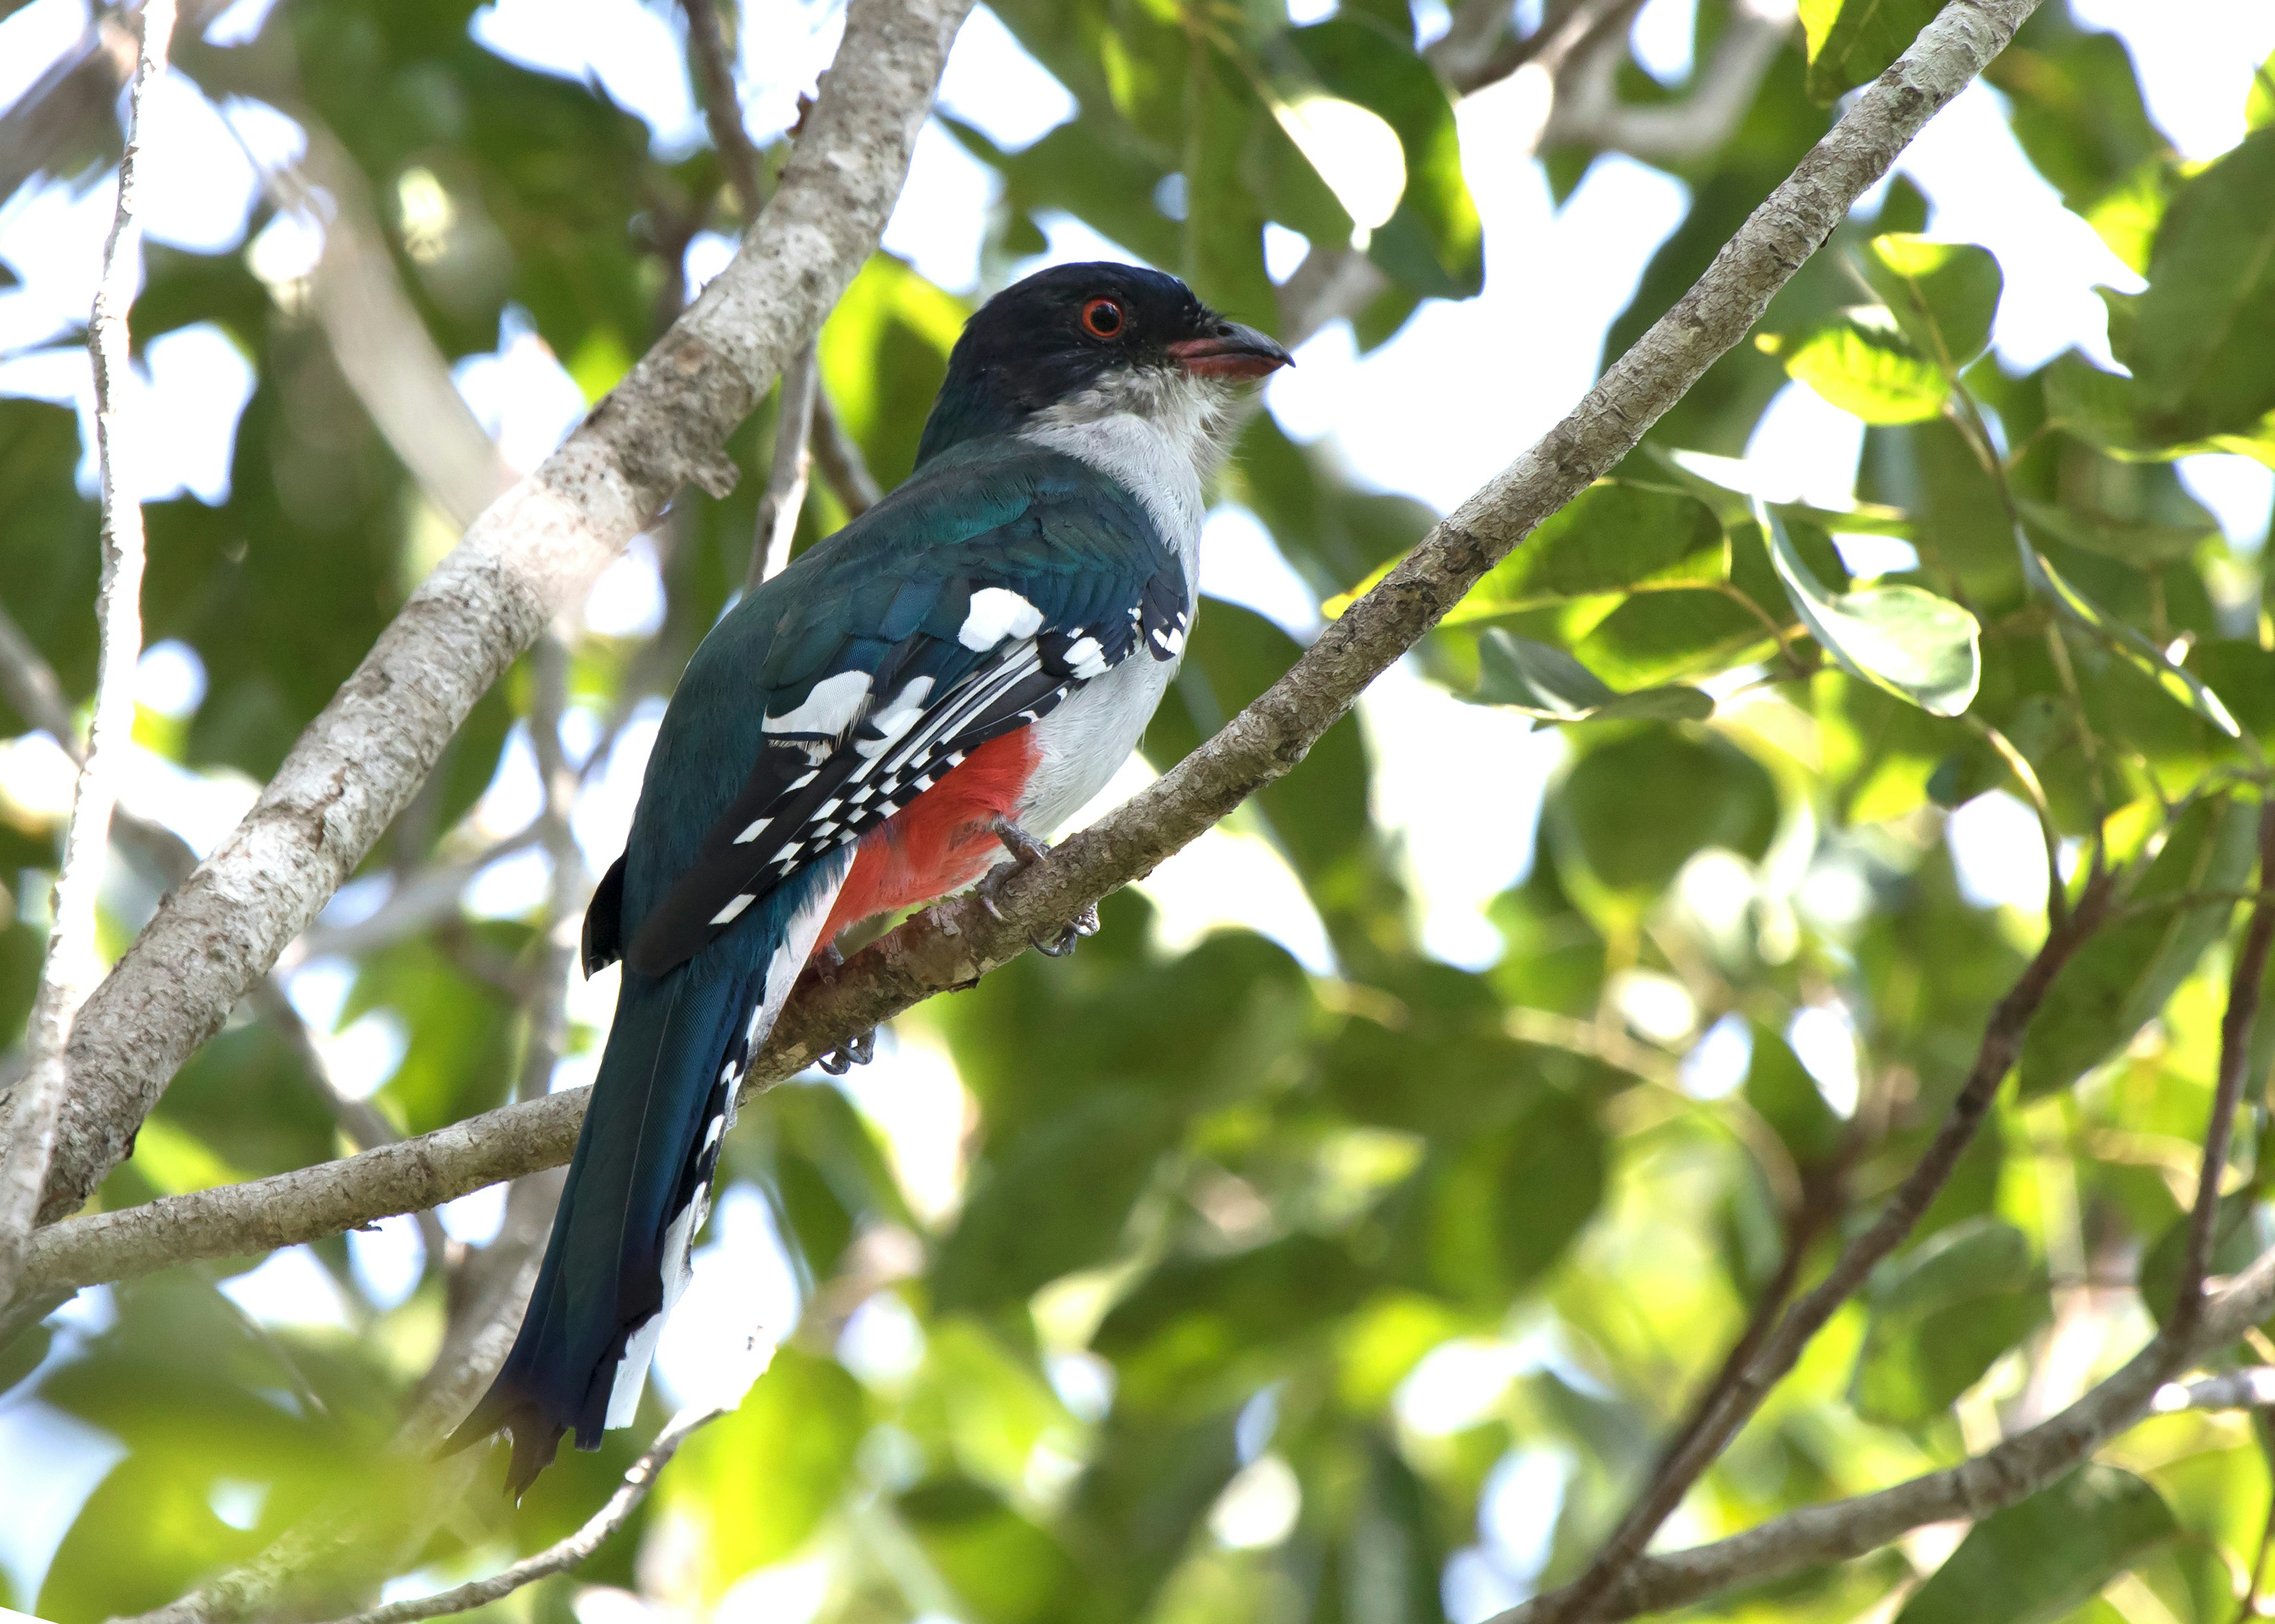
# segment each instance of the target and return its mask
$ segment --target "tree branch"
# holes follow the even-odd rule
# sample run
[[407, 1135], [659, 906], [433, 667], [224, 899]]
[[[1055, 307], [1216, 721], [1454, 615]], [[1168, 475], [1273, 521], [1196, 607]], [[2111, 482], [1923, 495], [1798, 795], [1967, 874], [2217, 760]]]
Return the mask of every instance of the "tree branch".
[[2259, 1366], [2241, 1368], [2189, 1383], [2167, 1383], [2155, 1390], [2147, 1409], [2152, 1414], [2170, 1414], [2189, 1410], [2275, 1409], [2275, 1368]]
[[140, 497], [140, 467], [125, 395], [130, 365], [129, 313], [141, 276], [141, 231], [137, 210], [140, 158], [147, 137], [147, 88], [164, 71], [175, 21], [175, 0], [147, 0], [139, 16], [140, 36], [126, 137], [117, 179], [117, 201], [89, 322], [102, 517], [100, 577], [95, 608], [100, 645], [95, 701], [53, 896], [53, 922], [26, 1033], [26, 1069], [11, 1097], [14, 1133], [0, 1153], [0, 1303], [14, 1296], [66, 1102], [66, 1051], [79, 1009], [100, 969], [96, 941], [97, 902], [116, 800], [118, 762], [130, 744], [134, 715], [133, 684], [141, 646], [140, 598], [145, 546]]
[[758, 506], [752, 554], [746, 575], [746, 590], [753, 589], [787, 567], [812, 465], [810, 444], [819, 389], [819, 359], [816, 346], [809, 343], [784, 369], [778, 388], [778, 414], [767, 487]]
[[[1281, 679], [1216, 736], [1131, 801], [1001, 886], [999, 918], [967, 896], [930, 909], [854, 956], [829, 985], [802, 987], [745, 1076], [749, 1091], [794, 1076], [830, 1049], [936, 992], [971, 983], [1112, 890], [1142, 877], [1258, 789], [1291, 771], [1372, 678], [1405, 652], [1534, 527], [1625, 455], [1654, 421], [1757, 321], [1768, 302], [1926, 121], [2000, 49], [2037, 0], [1954, 0], [1752, 215], [1689, 292], [1632, 347], [1549, 434], [1453, 514], [1315, 642]], [[268, 1179], [60, 1223], [36, 1236], [26, 1278], [48, 1288], [140, 1273], [186, 1258], [237, 1254], [290, 1243], [437, 1201], [567, 1159], [586, 1099], [578, 1090], [503, 1108], [400, 1145]], [[296, 888], [289, 899], [254, 898], [248, 910], [304, 923], [317, 888], [367, 847], [375, 789], [336, 753], [365, 728], [344, 699], [317, 729], [223, 857], [233, 877], [274, 842]], [[220, 949], [204, 980], [223, 981], [265, 950], [280, 925], [239, 925], [215, 894], [204, 905], [214, 923], [174, 928], [165, 948], [122, 965], [111, 1031], [125, 1034], [166, 955], [209, 940]], [[157, 1054], [103, 1053], [104, 1105], [87, 1113], [88, 1168], [117, 1153], [108, 1123], [134, 1114], [201, 1036], [161, 1027], [147, 1038]], [[193, 1026], [208, 1019], [203, 999], [175, 996], [160, 1014]], [[336, 859], [320, 836], [336, 817], [352, 835]], [[392, 632], [366, 668], [395, 670]], [[380, 766], [393, 796], [412, 767]], [[833, 71], [824, 105], [853, 77]], [[400, 756], [392, 738], [372, 753]]]
[[492, 506], [421, 586], [299, 743], [237, 831], [169, 901], [87, 1006], [70, 1049], [72, 1083], [41, 1213], [52, 1219], [77, 1208], [115, 1163], [173, 1073], [338, 887], [406, 803], [480, 694], [688, 480], [723, 491], [734, 477], [719, 448], [782, 361], [803, 344], [873, 249], [896, 194], [941, 65], [970, 0], [853, 0], [842, 52], [774, 197], [728, 268], [541, 467]]
[[1594, 48], [1576, 58], [1558, 86], [1544, 139], [1545, 145], [1583, 145], [1619, 151], [1644, 161], [1662, 163], [1701, 157], [1723, 145], [1753, 102], [1763, 77], [1791, 33], [1796, 12], [1792, 0], [1738, 0], [1712, 55], [1681, 102], [1657, 105], [1627, 105], [1617, 97], [1616, 72], [1627, 51], [1623, 38], [1602, 35]]
[[[40, 175], [54, 173], [104, 147], [113, 138], [113, 120], [119, 94], [134, 71], [138, 55], [137, 8], [123, 4], [102, 6], [78, 41], [0, 115], [0, 203], [4, 203], [24, 185]], [[225, 8], [231, 0], [189, 0], [180, 6], [176, 28], [198, 35]]]
[[881, 499], [881, 492], [858, 446], [846, 432], [825, 389], [816, 389], [811, 443], [815, 463], [850, 517], [857, 517]]
[[1584, 1624], [1700, 1477], [1720, 1455], [1779, 1379], [1790, 1371], [1814, 1336], [1877, 1267], [1904, 1241], [1950, 1176], [2021, 1051], [2029, 1024], [2060, 970], [2104, 920], [2112, 886], [2108, 875], [2097, 872], [2066, 921], [2052, 930], [2019, 979], [1993, 1009], [1971, 1069], [1931, 1144], [1870, 1226], [1846, 1246], [1825, 1278], [1790, 1307], [1755, 1355], [1737, 1369], [1727, 1368], [1712, 1396], [1660, 1462], [1652, 1477], [1583, 1575], [1559, 1595], [1563, 1598], [1543, 1615], [1544, 1624]]
[[[819, 388], [819, 362], [815, 345], [810, 341], [782, 369], [778, 388], [778, 412], [767, 485], [757, 506], [752, 548], [746, 571], [745, 590], [752, 590], [787, 565], [812, 464], [810, 446]], [[707, 128], [727, 170], [745, 219], [754, 219], [766, 194], [763, 165], [744, 123], [715, 0], [683, 0], [688, 24], [689, 51], [701, 91]]]
[[[1736, 1536], [1678, 1552], [1639, 1560], [1600, 1600], [1599, 1618], [1619, 1620], [1674, 1610], [1732, 1588], [1869, 1553], [1922, 1526], [1957, 1519], [1979, 1519], [2029, 1497], [2073, 1469], [2112, 1437], [2128, 1428], [2159, 1403], [2173, 1374], [2230, 1343], [2275, 1309], [2275, 1250], [2270, 1250], [2211, 1300], [2193, 1333], [2179, 1337], [2168, 1327], [2105, 1381], [2059, 1414], [1959, 1465], [1870, 1494], [1793, 1512]], [[1493, 1617], [1486, 1624], [1547, 1624], [1568, 1604], [1572, 1591], [1560, 1589]]]
[[[2173, 1324], [2185, 1332], [2204, 1309], [2204, 1280], [2216, 1247], [2223, 1177], [2229, 1163], [2234, 1119], [2249, 1069], [2252, 1031], [2271, 945], [2275, 945], [2275, 901], [2264, 896], [2252, 910], [2244, 941], [2235, 959], [2221, 1025], [2221, 1046], [2215, 1091], [2172, 1316]], [[2275, 796], [2263, 802], [2259, 839], [2260, 885], [2264, 889], [2275, 875]]]
[[[324, 246], [313, 276], [312, 307], [343, 375], [388, 444], [441, 512], [457, 527], [466, 527], [515, 485], [515, 476], [456, 388], [445, 359], [401, 283], [361, 172], [335, 136], [307, 110], [295, 110], [308, 139], [300, 173], [273, 170], [263, 173], [264, 186], [282, 206], [315, 216], [322, 227]], [[326, 193], [331, 208], [321, 208], [311, 185]]]
[[337, 1620], [334, 1624], [398, 1624], [467, 1611], [488, 1605], [541, 1579], [569, 1571], [589, 1558], [628, 1522], [653, 1488], [656, 1477], [693, 1432], [737, 1408], [731, 1403], [683, 1409], [663, 1427], [647, 1450], [628, 1469], [620, 1486], [592, 1517], [571, 1535], [490, 1576], [431, 1596], [396, 1602]]

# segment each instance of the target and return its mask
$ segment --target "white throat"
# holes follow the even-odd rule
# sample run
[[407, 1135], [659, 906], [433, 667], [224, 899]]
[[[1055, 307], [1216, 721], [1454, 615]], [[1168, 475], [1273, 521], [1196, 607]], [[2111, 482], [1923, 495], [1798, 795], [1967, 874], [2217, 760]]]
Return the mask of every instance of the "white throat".
[[1190, 587], [1198, 587], [1198, 544], [1204, 515], [1203, 480], [1221, 463], [1236, 426], [1234, 389], [1219, 381], [1192, 377], [1177, 369], [1147, 369], [1118, 376], [1038, 412], [1020, 432], [1029, 442], [1072, 457], [1117, 480], [1142, 502], [1164, 537], [1179, 552]]

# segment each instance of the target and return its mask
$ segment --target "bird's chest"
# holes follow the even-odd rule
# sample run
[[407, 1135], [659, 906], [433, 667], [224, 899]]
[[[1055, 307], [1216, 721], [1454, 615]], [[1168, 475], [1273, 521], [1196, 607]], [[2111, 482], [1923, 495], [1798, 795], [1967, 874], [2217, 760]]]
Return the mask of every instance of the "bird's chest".
[[1175, 676], [1179, 660], [1160, 661], [1141, 650], [1098, 679], [1085, 685], [1034, 725], [1035, 764], [1021, 799], [1020, 822], [1039, 835], [1047, 835], [1100, 793], [1136, 749]]

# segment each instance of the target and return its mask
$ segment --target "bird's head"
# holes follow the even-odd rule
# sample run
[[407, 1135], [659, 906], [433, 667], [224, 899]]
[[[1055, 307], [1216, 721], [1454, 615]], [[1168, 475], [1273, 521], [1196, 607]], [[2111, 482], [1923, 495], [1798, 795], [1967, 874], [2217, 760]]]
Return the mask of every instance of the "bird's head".
[[1047, 413], [1079, 416], [1128, 412], [1202, 434], [1224, 418], [1238, 385], [1291, 363], [1288, 351], [1266, 335], [1211, 312], [1176, 276], [1113, 261], [1059, 265], [1031, 276], [994, 296], [971, 318], [950, 355], [949, 373], [923, 436], [918, 463], [965, 440], [1015, 429]]

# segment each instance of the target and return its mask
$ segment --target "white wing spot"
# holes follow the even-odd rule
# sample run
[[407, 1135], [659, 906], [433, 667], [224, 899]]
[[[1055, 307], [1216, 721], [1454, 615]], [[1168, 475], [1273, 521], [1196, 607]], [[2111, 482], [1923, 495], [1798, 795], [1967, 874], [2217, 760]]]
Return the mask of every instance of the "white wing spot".
[[791, 712], [767, 716], [763, 728], [769, 733], [840, 735], [851, 726], [870, 693], [871, 677], [867, 672], [856, 670], [839, 673], [814, 684], [806, 699]]
[[1069, 668], [1077, 677], [1087, 680], [1103, 676], [1108, 668], [1101, 646], [1095, 637], [1085, 636], [1067, 647], [1065, 657]]
[[730, 923], [750, 906], [755, 899], [754, 894], [739, 894], [711, 918], [710, 923], [714, 925], [723, 925]]
[[736, 838], [734, 843], [746, 843], [754, 840], [772, 821], [771, 818], [762, 817], [749, 824]]
[[1005, 587], [987, 587], [972, 593], [968, 616], [958, 633], [959, 643], [976, 652], [994, 648], [1008, 636], [1022, 638], [1032, 636], [1042, 624], [1042, 613], [1024, 596]]

